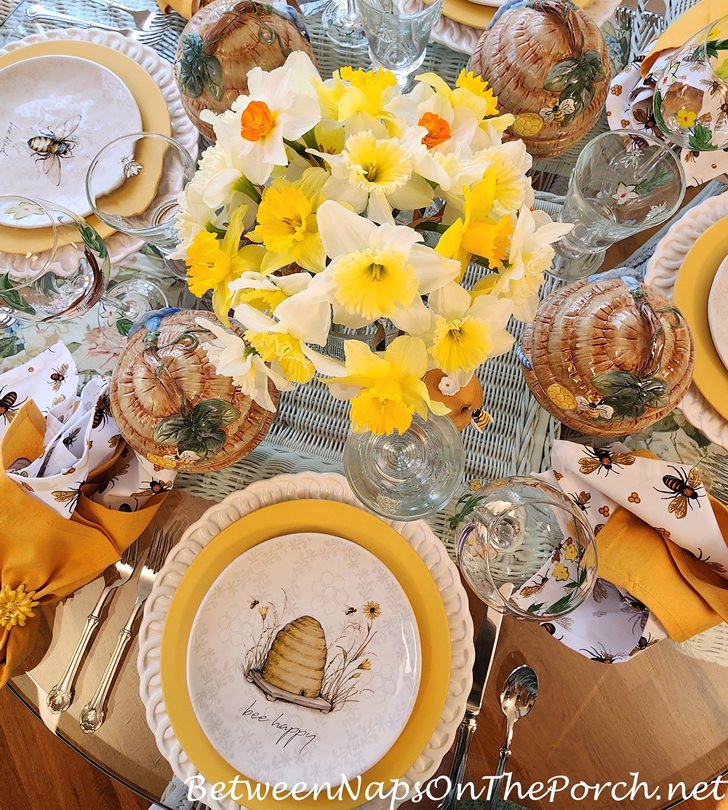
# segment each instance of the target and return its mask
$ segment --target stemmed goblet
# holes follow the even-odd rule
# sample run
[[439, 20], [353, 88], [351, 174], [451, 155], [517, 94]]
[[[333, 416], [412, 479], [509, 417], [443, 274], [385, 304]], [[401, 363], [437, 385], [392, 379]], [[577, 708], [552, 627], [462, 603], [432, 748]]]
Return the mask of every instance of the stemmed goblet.
[[[195, 173], [195, 161], [183, 146], [174, 139], [160, 133], [142, 132], [119, 137], [104, 146], [91, 162], [86, 178], [86, 193], [93, 212], [100, 220], [119, 231], [136, 237], [156, 247], [162, 255], [166, 265], [176, 277], [184, 277], [186, 272], [185, 262], [169, 258], [179, 243], [175, 222], [179, 208], [178, 197]], [[108, 176], [118, 176], [120, 167], [123, 176], [119, 185], [109, 194]]]
[[362, 48], [367, 45], [367, 41], [362, 18], [359, 11], [356, 0], [330, 0], [323, 9], [322, 18], [322, 26], [325, 34], [335, 45], [345, 48]]
[[[107, 288], [110, 272], [109, 254], [101, 237], [86, 220], [67, 209], [52, 202], [15, 195], [2, 195], [0, 199], [0, 224], [10, 226], [32, 216], [34, 228], [28, 230], [25, 254], [0, 254], [2, 265], [0, 272], [0, 323], [8, 324], [14, 319], [38, 323], [67, 320], [81, 315], [99, 302], [99, 323], [107, 338], [114, 342], [120, 342], [136, 319], [145, 313], [167, 306], [166, 298], [156, 285], [142, 279], [133, 279]], [[34, 242], [44, 245], [43, 249], [34, 249]]]
[[542, 622], [557, 620], [581, 604], [593, 588], [597, 575], [597, 554], [593, 532], [575, 504], [563, 493], [537, 478], [512, 477], [493, 482], [465, 499], [464, 510], [469, 519], [460, 531], [457, 543], [458, 563], [464, 578], [485, 603], [499, 612]]

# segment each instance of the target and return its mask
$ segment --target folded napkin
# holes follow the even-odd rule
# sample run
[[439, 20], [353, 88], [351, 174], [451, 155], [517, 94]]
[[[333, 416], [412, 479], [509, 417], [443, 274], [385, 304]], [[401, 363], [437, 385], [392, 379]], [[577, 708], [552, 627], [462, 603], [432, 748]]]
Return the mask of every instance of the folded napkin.
[[[78, 381], [74, 362], [65, 348], [58, 344], [23, 366], [0, 376], [0, 393], [14, 401], [0, 425], [0, 499], [6, 519], [0, 526], [0, 688], [32, 649], [36, 631], [35, 606], [54, 603], [98, 576], [144, 531], [171, 487], [173, 474], [168, 471], [155, 472], [150, 463], [134, 454], [123, 441], [109, 412], [105, 381], [95, 378], [85, 387], [79, 400], [67, 382]], [[62, 387], [65, 391], [63, 402], [56, 402]]]
[[649, 49], [641, 66], [642, 76], [647, 76], [657, 58], [666, 51], [678, 48], [685, 44], [689, 38], [714, 21], [725, 15], [727, 11], [725, 0], [701, 0], [676, 19], [660, 36]]
[[589, 599], [563, 618], [547, 625], [547, 629], [571, 648], [597, 660], [608, 662], [624, 661], [666, 636], [680, 642], [728, 619], [728, 509], [708, 496], [696, 469], [686, 465], [670, 464], [617, 444], [599, 450], [570, 442], [556, 441], [552, 453], [553, 470], [538, 476], [561, 490], [580, 506], [597, 537], [599, 579]]
[[198, 11], [201, 6], [207, 4], [199, 0], [156, 0], [161, 11], [166, 14], [175, 11], [183, 17], [189, 20]]
[[[719, 0], [703, 0], [678, 19], [647, 49], [612, 79], [606, 105], [608, 120], [611, 129], [633, 129], [646, 132], [666, 141], [656, 122], [653, 112], [653, 98], [654, 88], [663, 71], [668, 65], [672, 51], [686, 42], [688, 38], [727, 11], [718, 11]], [[682, 148], [679, 153], [688, 186], [700, 185], [728, 172], [728, 152], [721, 150], [700, 151]], [[724, 114], [721, 108], [722, 98], [719, 94], [706, 93], [703, 98], [704, 113], [715, 119]]]

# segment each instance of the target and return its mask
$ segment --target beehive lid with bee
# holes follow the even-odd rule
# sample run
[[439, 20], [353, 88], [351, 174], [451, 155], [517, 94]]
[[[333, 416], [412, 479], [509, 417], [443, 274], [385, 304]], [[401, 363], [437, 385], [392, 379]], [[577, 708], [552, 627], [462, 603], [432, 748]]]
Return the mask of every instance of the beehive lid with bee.
[[[114, 371], [110, 386], [111, 408], [123, 437], [134, 450], [161, 469], [172, 469], [183, 472], [207, 472], [228, 466], [251, 452], [266, 434], [275, 414], [260, 406], [234, 386], [231, 378], [217, 374], [203, 347], [215, 336], [196, 323], [199, 312], [169, 309], [153, 313], [135, 327]], [[277, 402], [277, 391], [271, 386], [271, 397]]]
[[556, 291], [540, 305], [533, 323], [526, 326], [520, 349], [521, 366], [527, 383], [541, 405], [567, 426], [586, 435], [620, 436], [637, 432], [658, 421], [674, 409], [687, 391], [692, 378], [694, 350], [692, 335], [685, 319], [673, 304], [653, 289], [626, 277], [606, 280], [583, 280]]

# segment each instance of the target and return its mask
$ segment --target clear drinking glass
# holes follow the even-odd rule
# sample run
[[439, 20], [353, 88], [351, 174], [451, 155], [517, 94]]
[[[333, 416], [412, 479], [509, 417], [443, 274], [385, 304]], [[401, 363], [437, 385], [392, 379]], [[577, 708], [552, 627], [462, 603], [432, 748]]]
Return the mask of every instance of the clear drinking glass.
[[[142, 279], [123, 282], [107, 289], [110, 272], [109, 254], [102, 238], [85, 219], [52, 202], [15, 195], [2, 195], [0, 199], [0, 225], [12, 227], [24, 218], [33, 217], [33, 228], [28, 230], [28, 250], [22, 255], [0, 253], [0, 324], [9, 322], [13, 319], [32, 322], [61, 321], [80, 316], [99, 302], [99, 322], [109, 338], [117, 342], [121, 340], [136, 319], [144, 313], [168, 305], [165, 296], [155, 285]], [[33, 239], [46, 238], [50, 241], [50, 249], [32, 250]]]
[[601, 266], [607, 248], [618, 241], [666, 221], [677, 211], [683, 200], [686, 186], [684, 173], [678, 157], [668, 145], [648, 134], [629, 130], [615, 130], [603, 134], [590, 141], [581, 152], [571, 176], [564, 206], [559, 216], [560, 221], [574, 224], [573, 230], [553, 245], [557, 255], [548, 273], [560, 279], [570, 281], [589, 276]]
[[[178, 196], [195, 174], [195, 161], [181, 144], [168, 136], [157, 133], [142, 132], [121, 137], [107, 144], [93, 159], [86, 175], [86, 192], [94, 214], [102, 221], [120, 231], [137, 237], [157, 247], [162, 254], [168, 267], [177, 275], [184, 277], [186, 272], [185, 262], [168, 258], [180, 242], [174, 222], [179, 209]], [[123, 171], [123, 181], [108, 194], [108, 176], [118, 176], [119, 165]]]
[[358, 0], [369, 46], [370, 57], [374, 66], [384, 68], [393, 72], [400, 87], [404, 90], [409, 89], [414, 73], [423, 63], [432, 27], [439, 18], [442, 10], [442, 0], [435, 0], [429, 4], [419, 0], [407, 0], [400, 9], [393, 0]]
[[728, 148], [728, 14], [708, 25], [670, 55], [669, 60], [658, 80], [653, 95], [653, 104], [655, 119], [661, 131], [674, 143], [692, 151], [710, 151]]
[[367, 42], [362, 19], [356, 0], [330, 0], [326, 5], [322, 13], [322, 25], [325, 35], [338, 46], [346, 48], [362, 48], [366, 46]]
[[369, 433], [351, 433], [344, 448], [344, 464], [346, 476], [357, 497], [377, 514], [396, 520], [414, 520], [435, 513], [450, 501], [460, 483], [464, 467], [464, 452], [460, 435], [449, 418], [430, 415], [426, 422], [415, 415], [411, 426], [406, 432], [379, 436]]
[[540, 621], [556, 619], [578, 606], [591, 592], [597, 577], [597, 553], [593, 532], [575, 504], [562, 492], [538, 479], [526, 477], [512, 477], [496, 481], [476, 492], [465, 501], [464, 512], [471, 516], [459, 533], [457, 547], [459, 568], [468, 583], [483, 601], [500, 612]]

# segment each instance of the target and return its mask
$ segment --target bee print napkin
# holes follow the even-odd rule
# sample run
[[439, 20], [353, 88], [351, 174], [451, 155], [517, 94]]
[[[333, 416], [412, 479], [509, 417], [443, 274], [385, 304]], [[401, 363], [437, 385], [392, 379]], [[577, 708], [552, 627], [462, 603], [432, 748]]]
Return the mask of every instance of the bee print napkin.
[[[678, 566], [690, 580], [699, 582], [699, 592], [693, 595], [698, 607], [692, 605], [693, 594], [687, 585], [689, 599], [685, 599], [686, 588], [675, 588], [675, 611], [683, 609], [690, 617], [671, 616], [669, 583], [647, 583], [646, 591], [654, 591], [656, 600], [653, 610], [628, 591], [604, 579], [599, 579], [590, 597], [573, 611], [557, 621], [545, 625], [546, 629], [568, 646], [595, 660], [610, 663], [627, 660], [669, 634], [655, 613], [670, 617], [671, 636], [683, 641], [691, 620], [717, 623], [728, 604], [728, 543], [722, 532], [714, 509], [726, 512], [720, 504], [712, 505], [697, 469], [688, 465], [673, 464], [635, 454], [621, 444], [615, 444], [598, 449], [565, 441], [556, 441], [552, 453], [552, 470], [538, 476], [563, 491], [581, 511], [597, 536], [611, 519], [625, 525], [614, 541], [620, 543], [622, 559], [627, 558], [636, 520], [630, 527], [625, 510], [656, 530], [663, 540], [662, 547], [673, 543], [684, 560]], [[670, 557], [665, 548], [656, 549], [655, 557], [641, 561], [637, 556], [628, 563], [634, 570], [659, 571], [662, 577], [667, 569], [658, 565], [658, 551]]]
[[9, 404], [5, 413], [0, 415], [0, 440], [19, 406], [31, 399], [47, 420], [43, 453], [36, 459], [19, 458], [5, 471], [9, 479], [62, 516], [70, 518], [76, 507], [80, 493], [109, 508], [124, 511], [138, 511], [151, 497], [170, 490], [176, 473], [168, 470], [155, 471], [151, 463], [135, 454], [123, 441], [111, 412], [106, 380], [100, 377], [92, 378], [77, 397], [78, 373], [72, 357], [63, 343], [58, 343], [24, 365], [0, 375], [0, 388]]

